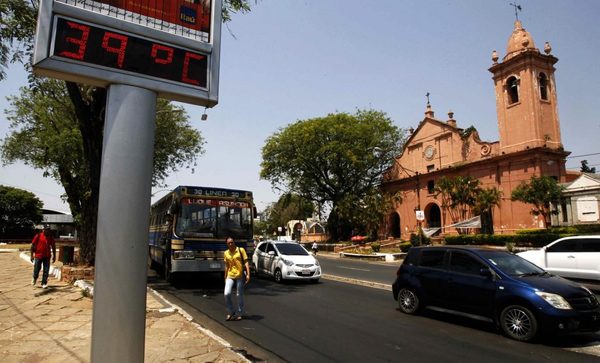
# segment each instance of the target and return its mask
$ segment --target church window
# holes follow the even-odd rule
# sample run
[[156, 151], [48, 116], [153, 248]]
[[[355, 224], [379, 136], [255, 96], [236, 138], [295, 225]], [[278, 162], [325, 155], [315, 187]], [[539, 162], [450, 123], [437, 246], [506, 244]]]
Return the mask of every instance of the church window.
[[507, 88], [509, 100], [509, 104], [513, 104], [519, 102], [519, 81], [514, 75], [507, 80]]
[[540, 73], [538, 80], [539, 84], [540, 92], [540, 96], [542, 100], [548, 100], [548, 80], [547, 76], [543, 73]]
[[429, 180], [427, 184], [428, 193], [431, 194], [433, 194], [435, 190], [435, 185], [434, 180]]
[[435, 169], [435, 165], [431, 164], [432, 165], [427, 165], [427, 172], [433, 172]]

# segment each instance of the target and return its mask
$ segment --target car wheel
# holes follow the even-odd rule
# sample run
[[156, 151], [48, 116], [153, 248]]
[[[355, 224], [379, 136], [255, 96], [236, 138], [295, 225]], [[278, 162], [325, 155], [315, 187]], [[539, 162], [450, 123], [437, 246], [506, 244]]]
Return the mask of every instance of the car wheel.
[[420, 302], [418, 297], [416, 293], [411, 289], [407, 288], [402, 288], [398, 294], [398, 299], [399, 309], [403, 312], [407, 314], [414, 314], [418, 311], [420, 306]]
[[538, 329], [538, 324], [534, 314], [528, 309], [522, 306], [516, 305], [512, 305], [504, 308], [500, 315], [500, 324], [503, 331], [510, 338], [520, 341], [528, 341], [532, 339], [536, 336]]
[[279, 283], [283, 281], [283, 278], [281, 270], [278, 268], [277, 268], [274, 273], [274, 277], [275, 281]]

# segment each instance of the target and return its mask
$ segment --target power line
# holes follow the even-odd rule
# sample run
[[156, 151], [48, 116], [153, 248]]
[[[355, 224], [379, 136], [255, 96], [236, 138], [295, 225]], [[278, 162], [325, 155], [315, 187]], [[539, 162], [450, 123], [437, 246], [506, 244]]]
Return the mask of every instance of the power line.
[[578, 155], [569, 156], [566, 158], [571, 158], [584, 157], [589, 156], [600, 155], [600, 152], [596, 153], [594, 153]]

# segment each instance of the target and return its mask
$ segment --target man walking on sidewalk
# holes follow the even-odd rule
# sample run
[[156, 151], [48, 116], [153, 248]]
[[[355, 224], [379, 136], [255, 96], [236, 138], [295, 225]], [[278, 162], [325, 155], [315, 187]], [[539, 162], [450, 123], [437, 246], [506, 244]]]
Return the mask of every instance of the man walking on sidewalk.
[[34, 262], [32, 285], [36, 285], [40, 270], [43, 266], [42, 281], [42, 288], [47, 288], [50, 265], [50, 257], [54, 263], [56, 259], [56, 250], [55, 243], [50, 226], [45, 225], [43, 231], [35, 235], [32, 241], [31, 248], [31, 261]]

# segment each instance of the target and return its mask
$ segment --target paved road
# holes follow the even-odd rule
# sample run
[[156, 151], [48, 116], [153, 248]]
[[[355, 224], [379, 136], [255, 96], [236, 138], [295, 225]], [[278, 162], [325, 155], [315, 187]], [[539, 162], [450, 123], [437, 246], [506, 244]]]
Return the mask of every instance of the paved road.
[[395, 262], [367, 261], [363, 260], [346, 258], [341, 258], [324, 255], [318, 256], [318, 258], [324, 272], [328, 276], [342, 277], [348, 279], [354, 279], [362, 281], [367, 281], [374, 282], [378, 284], [391, 285], [395, 279], [397, 270], [401, 261]]
[[[448, 362], [467, 360], [493, 362], [521, 361], [534, 362], [598, 362], [598, 356], [574, 353], [560, 348], [565, 346], [572, 348], [600, 339], [596, 334], [574, 340], [558, 340], [540, 344], [529, 344], [512, 341], [497, 333], [492, 325], [428, 312], [421, 316], [409, 316], [399, 312], [389, 291], [323, 279], [320, 284], [279, 284], [267, 279], [253, 280], [247, 292], [247, 319], [241, 322], [224, 322], [225, 311], [220, 275], [205, 280], [201, 275], [189, 277], [174, 286], [155, 280], [149, 285], [183, 307], [199, 320], [206, 322], [207, 327], [223, 337], [254, 361], [323, 362], [341, 362], [358, 361], [381, 362], [402, 360]], [[386, 265], [375, 264], [385, 273]]]

